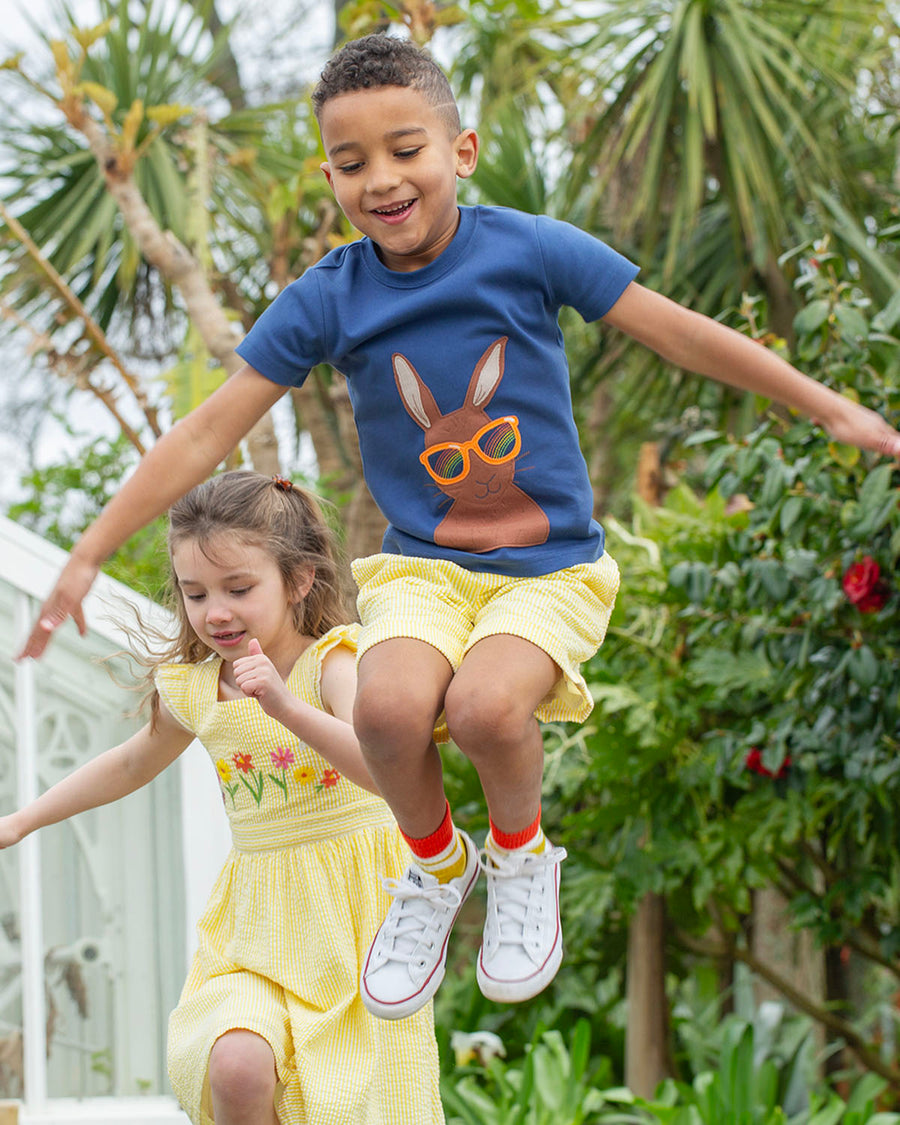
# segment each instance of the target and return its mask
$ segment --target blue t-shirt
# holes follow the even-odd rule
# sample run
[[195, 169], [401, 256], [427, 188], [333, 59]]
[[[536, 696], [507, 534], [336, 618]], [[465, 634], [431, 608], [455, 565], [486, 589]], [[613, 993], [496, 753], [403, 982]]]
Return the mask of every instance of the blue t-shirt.
[[326, 361], [346, 376], [359, 438], [365, 479], [388, 524], [382, 550], [403, 555], [445, 558], [470, 569], [514, 576], [536, 576], [596, 559], [603, 552], [603, 530], [592, 518], [592, 491], [573, 416], [568, 367], [557, 317], [563, 305], [574, 307], [586, 321], [606, 314], [638, 272], [634, 265], [600, 241], [568, 223], [501, 207], [460, 207], [460, 223], [452, 243], [433, 261], [417, 271], [401, 272], [385, 268], [367, 237], [332, 251], [280, 294], [236, 349], [242, 358], [267, 378], [284, 385], [300, 385], [313, 365]]

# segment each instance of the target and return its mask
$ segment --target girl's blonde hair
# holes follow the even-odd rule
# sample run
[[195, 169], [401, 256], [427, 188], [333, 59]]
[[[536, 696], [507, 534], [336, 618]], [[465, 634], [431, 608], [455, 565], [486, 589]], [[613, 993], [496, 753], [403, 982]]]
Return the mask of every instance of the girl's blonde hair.
[[286, 589], [293, 589], [311, 569], [315, 575], [307, 595], [293, 605], [294, 626], [300, 635], [318, 638], [335, 626], [353, 619], [345, 594], [347, 584], [335, 535], [314, 495], [281, 477], [270, 477], [248, 470], [227, 471], [201, 483], [170, 507], [167, 543], [170, 569], [166, 601], [178, 627], [176, 637], [148, 637], [145, 629], [142, 646], [148, 657], [135, 656], [145, 666], [151, 706], [151, 722], [157, 718], [159, 701], [152, 683], [156, 668], [165, 663], [199, 663], [215, 651], [200, 638], [190, 626], [172, 566], [172, 553], [177, 546], [189, 540], [214, 561], [216, 541], [222, 538], [259, 548], [271, 557], [280, 570]]

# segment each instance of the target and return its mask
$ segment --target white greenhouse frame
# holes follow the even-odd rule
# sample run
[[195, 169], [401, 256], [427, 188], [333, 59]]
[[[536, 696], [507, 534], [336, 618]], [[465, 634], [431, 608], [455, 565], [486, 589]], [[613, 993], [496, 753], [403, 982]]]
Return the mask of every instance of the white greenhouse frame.
[[[62, 1098], [48, 1095], [43, 900], [41, 833], [33, 833], [15, 849], [18, 866], [22, 1001], [24, 1097], [20, 1102], [0, 1103], [0, 1121], [18, 1121], [19, 1125], [72, 1125], [89, 1122], [99, 1125], [187, 1125], [188, 1120], [172, 1097], [158, 1096]], [[209, 760], [203, 748], [195, 743], [179, 758], [179, 808], [171, 816], [180, 818], [181, 852], [185, 929], [174, 938], [177, 947], [183, 944], [184, 970], [195, 946], [194, 925], [231, 841]], [[9, 520], [0, 519], [0, 582], [12, 592], [13, 620], [8, 622], [0, 659], [9, 664], [29, 633], [39, 609], [67, 557], [63, 551]], [[39, 793], [37, 699], [42, 662], [22, 661], [14, 664], [13, 681], [17, 787], [17, 801], [20, 806]], [[112, 651], [127, 647], [127, 639], [109, 616], [109, 602], [128, 603], [137, 608], [143, 618], [161, 621], [162, 610], [126, 587], [101, 574], [84, 605], [90, 638]], [[63, 629], [75, 631], [71, 621]], [[127, 972], [141, 973], [140, 965]], [[91, 661], [86, 651], [85, 666]]]

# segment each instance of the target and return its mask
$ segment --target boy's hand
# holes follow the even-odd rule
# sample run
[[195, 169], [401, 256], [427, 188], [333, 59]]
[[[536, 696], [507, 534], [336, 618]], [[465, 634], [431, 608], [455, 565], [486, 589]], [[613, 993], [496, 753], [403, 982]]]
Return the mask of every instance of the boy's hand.
[[870, 450], [889, 457], [900, 458], [900, 434], [895, 430], [877, 413], [841, 395], [837, 395], [838, 401], [833, 415], [822, 421], [823, 426], [831, 437], [840, 443]]
[[284, 702], [291, 697], [285, 684], [272, 662], [263, 653], [259, 642], [255, 639], [250, 639], [248, 646], [248, 655], [235, 660], [233, 666], [234, 675], [238, 686], [245, 695], [256, 698], [266, 713], [277, 719], [284, 710]]
[[42, 655], [54, 631], [59, 628], [71, 615], [82, 637], [87, 632], [82, 603], [99, 571], [99, 567], [81, 561], [74, 553], [63, 569], [52, 592], [44, 603], [29, 637], [16, 659], [20, 660], [29, 657], [36, 659]]

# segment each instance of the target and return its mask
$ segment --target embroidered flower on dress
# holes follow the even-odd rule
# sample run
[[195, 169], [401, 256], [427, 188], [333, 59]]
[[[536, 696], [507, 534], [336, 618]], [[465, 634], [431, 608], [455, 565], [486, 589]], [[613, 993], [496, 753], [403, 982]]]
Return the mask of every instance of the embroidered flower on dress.
[[329, 788], [335, 786], [340, 779], [340, 775], [335, 769], [329, 769], [323, 772], [321, 784], [323, 788]]
[[250, 753], [244, 752], [232, 754], [232, 760], [236, 768], [243, 773], [249, 773], [252, 769], [252, 762]]
[[271, 752], [271, 759], [274, 766], [282, 770], [286, 770], [288, 766], [292, 765], [296, 760], [293, 751], [287, 748], [279, 746], [275, 751]]
[[293, 777], [296, 782], [301, 785], [310, 784], [315, 778], [315, 772], [310, 768], [301, 766], [296, 768], [293, 772]]
[[223, 783], [227, 784], [231, 778], [231, 766], [225, 759], [218, 759], [216, 763], [216, 769], [219, 776]]

